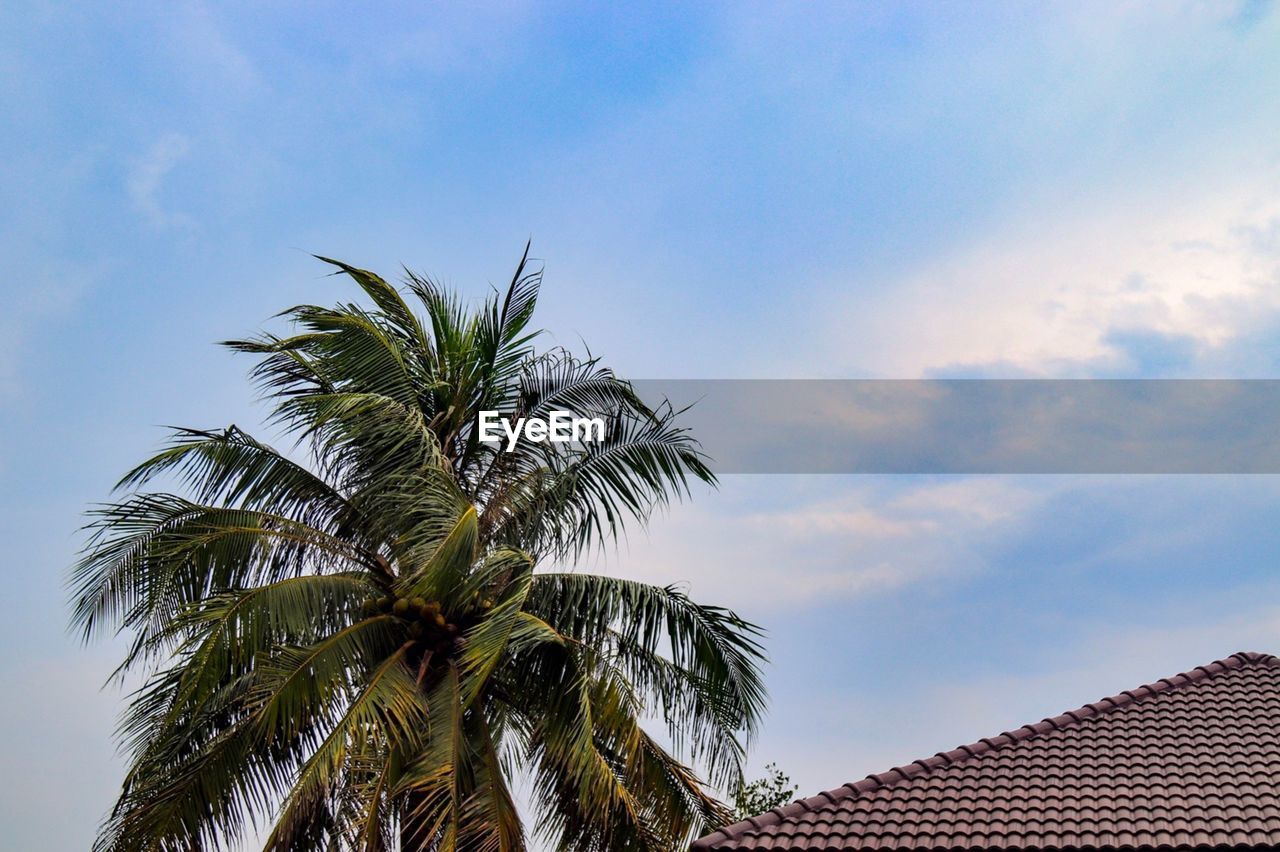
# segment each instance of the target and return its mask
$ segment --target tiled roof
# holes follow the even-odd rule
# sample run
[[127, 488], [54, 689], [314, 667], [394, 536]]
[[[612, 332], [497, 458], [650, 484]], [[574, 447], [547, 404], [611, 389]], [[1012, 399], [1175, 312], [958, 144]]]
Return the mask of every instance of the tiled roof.
[[1280, 660], [1270, 655], [1244, 652], [1051, 718], [839, 787], [722, 829], [694, 843], [693, 850], [875, 850], [1142, 850], [1280, 847]]

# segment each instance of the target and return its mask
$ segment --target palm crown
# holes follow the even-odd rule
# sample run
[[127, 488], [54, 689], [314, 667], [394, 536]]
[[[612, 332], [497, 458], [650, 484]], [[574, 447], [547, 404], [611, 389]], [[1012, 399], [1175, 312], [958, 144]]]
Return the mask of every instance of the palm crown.
[[[715, 480], [669, 404], [652, 408], [594, 358], [536, 349], [529, 325], [540, 283], [526, 250], [509, 287], [474, 311], [427, 279], [409, 273], [403, 292], [372, 273], [330, 260], [374, 305], [298, 306], [287, 312], [296, 333], [228, 343], [259, 358], [253, 374], [273, 406], [273, 419], [307, 451], [301, 462], [232, 426], [218, 431], [178, 430], [167, 448], [123, 477], [121, 499], [94, 510], [89, 545], [72, 575], [74, 624], [87, 637], [115, 628], [133, 639], [119, 673], [140, 672], [143, 678], [121, 721], [121, 740], [131, 762], [119, 800], [100, 832], [98, 850], [202, 850], [243, 838], [267, 817], [269, 849], [522, 850], [527, 838], [511, 790], [515, 778], [526, 779], [538, 835], [564, 850], [669, 850], [727, 816], [707, 786], [734, 787], [740, 780], [742, 752], [764, 705], [757, 629], [726, 609], [697, 604], [679, 589], [537, 566], [564, 563], [619, 536], [628, 521], [644, 522], [654, 507], [687, 494], [691, 480]], [[607, 420], [605, 441], [567, 444], [519, 442], [513, 451], [478, 440], [478, 411], [537, 416], [560, 408]], [[644, 716], [661, 719], [660, 741], [640, 724]], [[182, 495], [149, 489], [160, 477]]]

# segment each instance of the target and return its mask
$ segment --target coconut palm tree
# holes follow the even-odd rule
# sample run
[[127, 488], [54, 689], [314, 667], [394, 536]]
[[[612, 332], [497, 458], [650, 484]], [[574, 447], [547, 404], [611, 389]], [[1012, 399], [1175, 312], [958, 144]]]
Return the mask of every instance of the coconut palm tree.
[[[686, 496], [693, 481], [715, 482], [702, 454], [669, 404], [650, 406], [595, 358], [536, 348], [529, 326], [540, 284], [526, 252], [509, 286], [473, 311], [429, 279], [409, 273], [401, 289], [367, 271], [326, 259], [362, 289], [367, 302], [291, 308], [292, 333], [227, 343], [257, 360], [252, 373], [271, 405], [272, 423], [296, 442], [290, 450], [275, 449], [235, 426], [213, 431], [178, 429], [167, 447], [122, 478], [119, 498], [92, 511], [88, 546], [72, 574], [73, 626], [88, 639], [113, 630], [131, 638], [119, 675], [140, 677], [119, 732], [130, 764], [118, 802], [99, 832], [98, 850], [210, 850], [268, 831], [266, 848], [278, 850], [522, 850], [531, 836], [562, 850], [671, 850], [728, 816], [710, 789], [737, 789], [743, 751], [763, 708], [758, 629], [726, 609], [694, 603], [681, 589], [554, 568], [617, 540], [629, 522], [644, 522], [655, 507]], [[537, 417], [558, 408], [607, 420], [602, 442], [521, 443], [512, 451], [478, 439], [479, 411]], [[524, 825], [512, 789], [519, 782], [532, 807], [532, 826]]]

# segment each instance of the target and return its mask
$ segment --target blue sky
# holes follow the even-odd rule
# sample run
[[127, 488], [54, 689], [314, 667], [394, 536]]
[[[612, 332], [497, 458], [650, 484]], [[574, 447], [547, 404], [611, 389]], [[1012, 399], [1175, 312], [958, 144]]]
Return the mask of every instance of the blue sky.
[[[243, 364], [211, 344], [253, 330], [283, 307], [344, 292], [307, 254], [318, 251], [392, 274], [402, 262], [477, 295], [509, 273], [527, 237], [548, 269], [540, 320], [568, 345], [584, 339], [628, 376], [804, 378], [962, 376], [1280, 377], [1280, 16], [1267, 3], [734, 5], [395, 7], [351, 13], [341, 4], [15, 4], [0, 11], [0, 248], [6, 260], [0, 328], [0, 492], [6, 587], [0, 607], [6, 748], [0, 759], [0, 829], [16, 848], [83, 849], [122, 773], [109, 739], [119, 695], [99, 690], [117, 649], [81, 649], [65, 635], [62, 578], [78, 544], [79, 513], [163, 436], [159, 424], [258, 424]], [[1274, 569], [1280, 484], [1274, 477], [737, 477], [659, 520], [602, 567], [658, 581], [687, 581], [697, 596], [732, 604], [771, 630], [773, 709], [752, 762], [778, 761], [809, 794], [1243, 649], [1280, 650], [1280, 581]]]

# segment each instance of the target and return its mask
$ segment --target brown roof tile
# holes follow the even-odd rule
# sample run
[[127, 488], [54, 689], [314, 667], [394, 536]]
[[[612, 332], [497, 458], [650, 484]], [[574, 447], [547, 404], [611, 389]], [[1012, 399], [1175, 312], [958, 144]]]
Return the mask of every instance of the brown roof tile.
[[1280, 660], [1270, 655], [1244, 652], [1050, 718], [874, 775], [726, 827], [693, 843], [694, 851], [753, 852], [757, 850], [899, 852], [907, 850], [1145, 850], [1275, 846], [1280, 844]]

